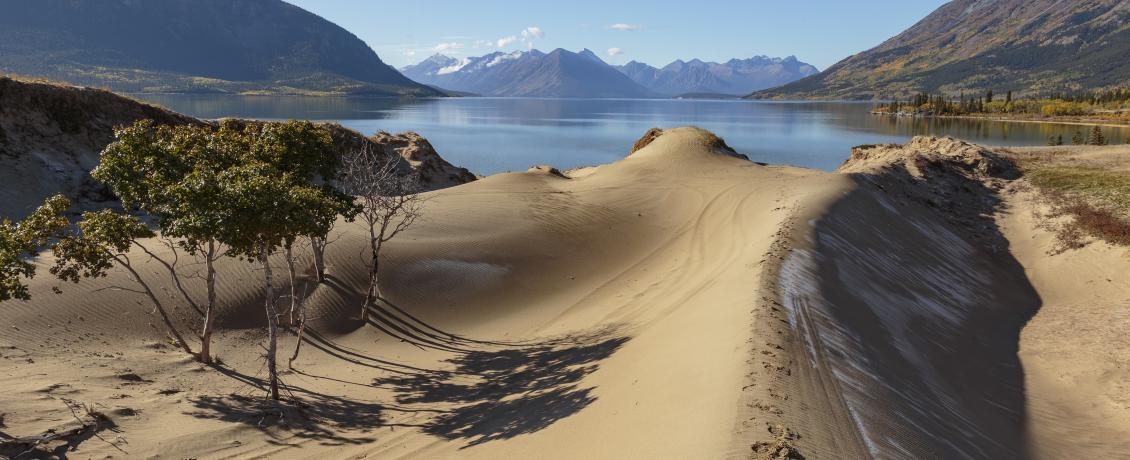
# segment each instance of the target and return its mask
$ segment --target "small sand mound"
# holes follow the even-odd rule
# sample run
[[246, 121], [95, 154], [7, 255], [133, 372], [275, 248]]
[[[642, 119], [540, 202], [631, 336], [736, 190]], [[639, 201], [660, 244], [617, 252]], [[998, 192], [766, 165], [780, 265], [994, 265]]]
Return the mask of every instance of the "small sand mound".
[[738, 153], [726, 144], [724, 140], [711, 132], [697, 127], [689, 126], [667, 129], [653, 128], [646, 132], [643, 137], [636, 141], [628, 157], [630, 157], [647, 148], [656, 145], [656, 141], [662, 138], [665, 146], [658, 149], [652, 148], [647, 150], [658, 150], [663, 151], [665, 155], [682, 153], [705, 152], [724, 155], [749, 161], [748, 156]]
[[536, 174], [552, 176], [557, 177], [564, 179], [571, 179], [569, 177], [556, 168], [548, 165], [536, 165], [530, 167], [527, 172], [529, 173]]

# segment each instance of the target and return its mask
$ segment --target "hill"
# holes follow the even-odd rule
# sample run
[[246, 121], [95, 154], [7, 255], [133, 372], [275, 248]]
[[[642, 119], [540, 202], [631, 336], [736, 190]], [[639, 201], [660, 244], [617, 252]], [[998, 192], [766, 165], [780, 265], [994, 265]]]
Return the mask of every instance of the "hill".
[[629, 98], [658, 97], [659, 95], [639, 85], [587, 49], [577, 53], [558, 48], [548, 54], [535, 49], [508, 53], [496, 52], [482, 56], [460, 59], [437, 54], [418, 64], [401, 69], [406, 76], [420, 82], [445, 89], [488, 96], [511, 97], [608, 98]]
[[1061, 1], [1057, 0], [955, 0], [943, 6], [909, 29], [874, 48], [852, 56], [816, 75], [776, 88], [752, 94], [750, 98], [783, 98], [904, 99], [917, 92], [940, 92], [955, 96], [963, 91], [983, 93], [986, 89], [1010, 90], [1020, 95], [1036, 95], [1057, 92], [1090, 90], [1122, 85], [1130, 76], [1130, 29], [1130, 3], [1124, 0]]
[[747, 94], [754, 91], [777, 86], [815, 74], [819, 71], [814, 66], [800, 61], [794, 56], [783, 58], [772, 58], [765, 56], [758, 56], [748, 59], [732, 59], [724, 63], [707, 62], [697, 59], [689, 61], [677, 60], [661, 68], [656, 68], [644, 63], [633, 61], [616, 68], [640, 85], [658, 93], [671, 96], [703, 94], [733, 95], [737, 96]]
[[[112, 206], [115, 199], [106, 188], [92, 179], [88, 172], [98, 164], [100, 152], [114, 139], [113, 128], [143, 119], [151, 119], [161, 124], [207, 123], [202, 121], [106, 91], [40, 82], [31, 82], [0, 77], [0, 184], [0, 217], [21, 218], [49, 196], [62, 192], [81, 208]], [[369, 138], [335, 124], [327, 124], [341, 150], [359, 148], [362, 144], [402, 157], [405, 168], [411, 167], [419, 172], [426, 188], [436, 189], [476, 180], [475, 176], [465, 169], [455, 167], [441, 158], [427, 141], [414, 133], [390, 134], [381, 132]]]
[[127, 92], [201, 92], [439, 96], [439, 91], [411, 81], [386, 64], [365, 43], [346, 30], [322, 18], [280, 0], [41, 0], [5, 2], [0, 20], [0, 73], [34, 76]]

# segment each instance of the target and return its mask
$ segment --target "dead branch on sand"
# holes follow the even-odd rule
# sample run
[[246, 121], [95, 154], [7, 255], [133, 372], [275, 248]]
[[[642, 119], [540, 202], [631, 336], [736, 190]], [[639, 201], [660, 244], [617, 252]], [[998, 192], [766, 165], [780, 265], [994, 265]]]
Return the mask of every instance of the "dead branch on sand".
[[[50, 454], [59, 449], [73, 450], [82, 442], [92, 437], [96, 437], [123, 453], [127, 453], [118, 445], [101, 437], [98, 433], [107, 429], [115, 429], [116, 425], [108, 416], [84, 403], [77, 403], [66, 399], [62, 399], [78, 424], [77, 427], [66, 429], [51, 428], [39, 435], [15, 437], [0, 431], [0, 455], [6, 455], [10, 454], [13, 459], [36, 453]], [[53, 449], [48, 446], [57, 442], [65, 443]], [[82, 409], [82, 417], [76, 409]]]

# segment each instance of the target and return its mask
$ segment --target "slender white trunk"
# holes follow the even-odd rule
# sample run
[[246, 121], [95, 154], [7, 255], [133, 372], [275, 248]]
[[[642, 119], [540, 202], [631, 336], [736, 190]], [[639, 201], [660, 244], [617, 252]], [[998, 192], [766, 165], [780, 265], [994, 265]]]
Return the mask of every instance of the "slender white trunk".
[[213, 362], [210, 346], [211, 337], [213, 332], [215, 319], [216, 289], [216, 273], [214, 265], [216, 250], [216, 246], [215, 241], [209, 241], [206, 253], [206, 273], [207, 295], [207, 303], [205, 307], [205, 312], [204, 325], [201, 334], [201, 342], [200, 361], [208, 365]]
[[311, 237], [311, 246], [313, 254], [316, 274], [316, 280], [318, 284], [326, 282], [325, 272], [326, 270], [325, 259], [325, 255], [326, 239], [322, 237]]
[[260, 260], [264, 269], [266, 314], [267, 312], [269, 338], [267, 352], [267, 361], [270, 397], [274, 400], [279, 400], [279, 389], [276, 358], [278, 327], [278, 313], [275, 304], [273, 284], [273, 278], [266, 245], [262, 245], [260, 249]]
[[285, 255], [288, 267], [288, 271], [290, 287], [289, 325], [296, 325], [296, 317], [299, 300], [297, 294], [297, 276], [293, 253], [293, 245], [287, 244], [285, 251]]

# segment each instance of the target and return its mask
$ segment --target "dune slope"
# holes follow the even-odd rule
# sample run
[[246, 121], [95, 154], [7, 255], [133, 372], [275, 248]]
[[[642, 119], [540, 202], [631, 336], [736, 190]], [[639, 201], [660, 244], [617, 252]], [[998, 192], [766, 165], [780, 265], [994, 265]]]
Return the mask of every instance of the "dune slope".
[[[1123, 355], [1070, 334], [1078, 305], [1090, 305], [1084, 325], [1115, 340], [1118, 285], [1127, 275], [1073, 258], [1049, 264], [1039, 255], [1047, 236], [1028, 232], [1027, 197], [1010, 191], [1021, 181], [1009, 162], [978, 146], [947, 139], [917, 138], [906, 146], [861, 146], [837, 173], [752, 164], [711, 134], [693, 127], [649, 132], [621, 162], [564, 173], [545, 166], [427, 193], [426, 218], [389, 246], [382, 279], [386, 300], [372, 310], [369, 324], [358, 324], [366, 272], [364, 229], [355, 223], [338, 223], [328, 250], [329, 281], [314, 286], [306, 257], [295, 289], [315, 318], [299, 357], [282, 376], [293, 404], [274, 405], [262, 400], [262, 275], [254, 265], [230, 259], [221, 265], [221, 334], [215, 347], [224, 364], [205, 368], [170, 347], [142, 299], [126, 290], [130, 280], [119, 274], [50, 292], [55, 283], [44, 275], [33, 281], [35, 300], [0, 304], [9, 324], [0, 329], [0, 432], [21, 435], [74, 424], [64, 400], [92, 403], [112, 417], [118, 430], [77, 444], [82, 457], [481, 458], [1050, 458], [1063, 450], [1110, 457], [1127, 431], [1126, 390], [1117, 382]], [[1074, 270], [1104, 290], [1064, 288], [1060, 270]], [[169, 291], [167, 275], [139, 254], [144, 277]], [[1058, 349], [1104, 354], [1099, 362], [1076, 364]], [[193, 312], [182, 306], [177, 313], [184, 327], [194, 326]], [[285, 362], [296, 341], [286, 333], [282, 346]], [[200, 296], [202, 285], [190, 279], [187, 289]], [[1070, 365], [1071, 377], [1055, 371]]]
[[[769, 254], [798, 206], [797, 197], [833, 193], [851, 184], [814, 171], [756, 165], [737, 156], [711, 134], [690, 128], [671, 130], [628, 158], [575, 178], [540, 170], [501, 175], [429, 194], [426, 219], [391, 246], [384, 281], [388, 300], [367, 328], [353, 322], [365, 276], [362, 229], [356, 224], [340, 224], [329, 250], [330, 282], [323, 286], [300, 285], [317, 320], [310, 341], [285, 381], [308, 406], [308, 423], [261, 405], [254, 385], [261, 376], [261, 276], [254, 266], [232, 260], [221, 266], [222, 338], [216, 347], [226, 365], [215, 371], [195, 364], [162, 344], [146, 305], [130, 293], [105, 289], [128, 283], [121, 275], [64, 288], [62, 296], [48, 292], [55, 283], [45, 275], [35, 280], [35, 301], [4, 304], [12, 326], [0, 332], [5, 352], [2, 402], [9, 426], [33, 432], [70, 417], [55, 397], [94, 402], [135, 415], [117, 417], [130, 455], [237, 456], [377, 455], [384, 457], [528, 457], [743, 456], [750, 450], [740, 423], [758, 417], [749, 404], [754, 340], [759, 281]], [[114, 447], [88, 441], [80, 446], [84, 455], [113, 454]], [[157, 284], [166, 283], [158, 266], [147, 264], [145, 273]], [[186, 325], [193, 323], [187, 309], [180, 310]], [[140, 381], [121, 380], [124, 374], [138, 374]], [[762, 437], [763, 421], [750, 428]]]

